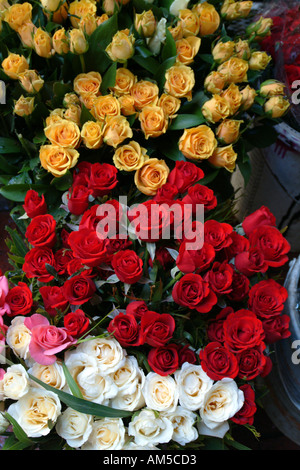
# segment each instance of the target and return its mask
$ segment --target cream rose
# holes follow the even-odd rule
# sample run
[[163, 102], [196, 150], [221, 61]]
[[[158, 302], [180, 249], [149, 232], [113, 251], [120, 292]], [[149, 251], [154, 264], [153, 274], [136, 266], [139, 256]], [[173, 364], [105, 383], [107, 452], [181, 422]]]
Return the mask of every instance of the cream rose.
[[183, 363], [182, 368], [175, 372], [174, 377], [178, 389], [180, 405], [189, 410], [194, 411], [199, 409], [203, 404], [205, 395], [211, 388], [213, 384], [213, 380], [209, 378], [200, 365], [196, 365], [187, 363]]
[[8, 345], [12, 350], [16, 356], [22, 359], [26, 360], [31, 358], [29, 351], [29, 346], [31, 339], [31, 332], [24, 324], [25, 317], [21, 316], [17, 316], [12, 319], [10, 325], [7, 330], [6, 337], [6, 341]]
[[122, 419], [118, 418], [104, 418], [93, 421], [95, 422], [92, 425], [92, 431], [87, 441], [83, 445], [81, 449], [84, 450], [121, 450], [125, 442], [125, 427]]
[[114, 372], [121, 367], [125, 362], [126, 355], [126, 351], [121, 347], [120, 343], [113, 338], [99, 338], [87, 337], [90, 339], [78, 345], [77, 351], [83, 352], [88, 355], [96, 359], [99, 370], [102, 374], [110, 374]]
[[166, 417], [159, 415], [159, 416], [151, 409], [145, 408], [134, 416], [128, 426], [128, 435], [133, 436], [135, 444], [143, 446], [151, 445], [156, 446], [156, 445], [169, 442], [172, 438], [173, 432], [173, 426], [171, 421]]
[[[35, 377], [40, 380], [46, 384], [58, 389], [61, 390], [65, 387], [66, 383], [65, 375], [63, 369], [61, 361], [57, 361], [50, 365], [42, 365], [35, 362], [32, 366], [28, 371], [29, 374]], [[32, 386], [39, 387], [37, 383], [32, 380]]]
[[28, 374], [25, 369], [21, 364], [15, 364], [9, 367], [0, 382], [0, 394], [2, 395], [2, 399], [18, 400], [25, 395], [26, 395], [30, 387], [29, 378]]
[[145, 398], [146, 406], [151, 409], [158, 411], [168, 411], [170, 412], [175, 410], [177, 406], [178, 402], [178, 392], [174, 378], [171, 376], [161, 376], [153, 372], [151, 372], [146, 375], [145, 382], [143, 389], [143, 394]]
[[173, 431], [172, 440], [178, 443], [183, 446], [197, 439], [198, 438], [198, 434], [197, 430], [194, 425], [197, 419], [197, 414], [179, 405], [173, 412], [163, 412], [162, 415], [168, 418], [171, 422], [173, 426]]
[[78, 448], [82, 446], [88, 439], [92, 431], [93, 417], [79, 412], [71, 408], [67, 408], [58, 418], [55, 429], [58, 435], [64, 439], [65, 439], [68, 445], [73, 448]]
[[49, 421], [56, 423], [58, 417], [61, 413], [61, 403], [56, 393], [38, 388], [31, 388], [27, 394], [19, 399], [19, 400], [8, 407], [8, 412], [17, 422], [29, 437], [39, 437], [47, 435], [50, 433]]

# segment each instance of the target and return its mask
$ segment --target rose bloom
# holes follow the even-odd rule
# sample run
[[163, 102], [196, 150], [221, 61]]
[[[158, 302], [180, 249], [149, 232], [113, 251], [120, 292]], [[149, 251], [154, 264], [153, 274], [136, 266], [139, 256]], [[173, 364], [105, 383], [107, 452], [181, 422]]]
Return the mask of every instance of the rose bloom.
[[268, 266], [275, 267], [279, 267], [284, 265], [288, 260], [288, 254], [290, 250], [290, 245], [286, 239], [276, 227], [264, 225], [255, 229], [249, 236], [250, 246], [255, 247], [261, 251]]
[[266, 113], [270, 113], [273, 119], [274, 118], [279, 118], [283, 116], [288, 110], [291, 106], [289, 100], [285, 98], [282, 96], [273, 96], [267, 100], [264, 106], [264, 109]]
[[144, 162], [143, 166], [136, 171], [134, 178], [135, 183], [139, 191], [149, 196], [153, 196], [157, 193], [158, 189], [162, 187], [167, 181], [170, 170], [164, 160], [160, 160], [156, 158], [150, 158]]
[[204, 3], [199, 3], [194, 6], [192, 10], [195, 10], [198, 15], [200, 24], [199, 33], [201, 37], [209, 35], [215, 33], [218, 28], [220, 24], [220, 16], [215, 7], [207, 2], [202, 2]]
[[179, 10], [179, 16], [178, 14], [179, 19], [178, 21], [182, 23], [183, 36], [186, 37], [191, 35], [196, 36], [198, 35], [200, 26], [199, 22], [199, 18], [196, 12], [187, 8], [184, 8]]
[[55, 261], [53, 253], [51, 249], [46, 247], [37, 247], [32, 249], [26, 253], [23, 266], [23, 270], [28, 278], [37, 278], [41, 282], [50, 282], [55, 277], [46, 270], [46, 263], [55, 268]]
[[227, 100], [230, 110], [230, 114], [232, 115], [236, 113], [239, 109], [242, 103], [242, 95], [240, 92], [239, 88], [236, 84], [232, 83], [231, 83], [228, 88], [221, 92], [220, 96], [221, 96]]
[[58, 145], [44, 145], [40, 147], [40, 151], [39, 156], [42, 167], [52, 174], [52, 176], [59, 177], [65, 174], [68, 170], [72, 168], [76, 165], [79, 158], [79, 152], [72, 148], [65, 148]]
[[61, 412], [61, 404], [56, 393], [39, 388], [30, 388], [29, 392], [15, 403], [9, 406], [8, 413], [14, 418], [24, 431], [28, 437], [39, 437], [48, 435], [52, 429], [49, 426], [49, 421], [56, 423], [57, 419]]
[[178, 64], [171, 67], [166, 71], [165, 78], [166, 78], [164, 88], [165, 92], [170, 94], [175, 97], [180, 98], [187, 98], [187, 100], [192, 100], [192, 91], [195, 84], [195, 79], [194, 72], [191, 67], [183, 64]]
[[32, 15], [32, 5], [28, 2], [21, 3], [23, 4], [17, 3], [12, 5], [4, 11], [3, 16], [3, 20], [8, 23], [11, 28], [16, 31], [25, 23], [31, 21]]
[[132, 88], [135, 84], [137, 80], [137, 78], [130, 70], [125, 67], [121, 67], [117, 69], [116, 74], [115, 84], [114, 85], [111, 89], [115, 96], [120, 96], [122, 95], [131, 93]]
[[3, 377], [0, 381], [0, 396], [2, 396], [2, 400], [4, 399], [18, 400], [22, 397], [28, 393], [30, 387], [29, 382], [29, 377], [27, 373], [25, 368], [20, 364], [15, 364], [7, 368], [6, 372]]
[[205, 102], [202, 108], [202, 112], [204, 116], [208, 121], [212, 123], [216, 123], [224, 119], [228, 118], [231, 114], [231, 109], [229, 104], [227, 100], [222, 96], [218, 94], [214, 94], [212, 98]]
[[119, 147], [116, 150], [113, 157], [113, 161], [115, 165], [119, 170], [128, 171], [134, 171], [142, 167], [145, 161], [149, 158], [146, 154], [147, 150], [139, 145], [139, 143], [134, 141], [130, 141], [129, 143]]
[[25, 315], [31, 312], [33, 304], [32, 292], [26, 283], [20, 282], [18, 284], [10, 289], [6, 297], [5, 301], [9, 306], [10, 310], [9, 314], [7, 311], [8, 316]]
[[144, 342], [150, 345], [155, 347], [164, 345], [171, 339], [175, 329], [175, 321], [171, 314], [161, 314], [149, 311], [145, 312], [141, 319], [141, 329]]
[[121, 113], [122, 115], [127, 116], [137, 115], [136, 108], [135, 110], [134, 103], [134, 97], [129, 94], [125, 94], [120, 96], [119, 95], [118, 99], [120, 107]]
[[201, 39], [198, 37], [193, 36], [190, 36], [183, 38], [176, 41], [177, 58], [176, 60], [181, 63], [185, 65], [188, 65], [192, 63], [200, 48], [201, 43]]
[[132, 250], [126, 249], [128, 250], [122, 250], [114, 254], [111, 263], [115, 273], [121, 282], [128, 284], [133, 284], [137, 282], [141, 277], [143, 273], [143, 262], [141, 258]]
[[175, 166], [171, 171], [168, 177], [168, 182], [176, 186], [178, 190], [178, 192], [182, 194], [186, 192], [188, 188], [198, 181], [204, 177], [203, 171], [196, 165], [192, 162], [186, 161], [176, 161]]
[[135, 39], [133, 34], [129, 34], [129, 30], [119, 30], [113, 37], [111, 42], [105, 50], [108, 55], [112, 61], [117, 62], [125, 63], [129, 59], [131, 58], [134, 53], [134, 47]]
[[143, 108], [138, 117], [141, 125], [142, 130], [146, 139], [146, 140], [150, 137], [154, 138], [166, 133], [168, 126], [168, 120], [162, 108], [158, 106], [151, 105], [143, 107]]
[[204, 84], [205, 89], [209, 92], [213, 94], [219, 94], [224, 88], [226, 84], [226, 75], [217, 71], [213, 71], [209, 73], [205, 79]]
[[215, 251], [213, 247], [209, 244], [204, 242], [202, 248], [198, 250], [187, 250], [186, 245], [187, 241], [180, 244], [179, 253], [176, 260], [176, 265], [179, 269], [179, 270], [185, 274], [190, 273], [199, 273], [206, 270], [211, 264], [215, 258]]
[[157, 103], [163, 110], [165, 114], [168, 118], [174, 118], [177, 116], [177, 112], [180, 108], [181, 104], [181, 100], [171, 95], [166, 93], [162, 93], [159, 98], [158, 102]]
[[161, 415], [158, 416], [153, 410], [146, 408], [132, 418], [128, 426], [128, 435], [133, 437], [136, 444], [144, 447], [150, 444], [155, 446], [159, 444], [167, 443], [172, 439], [173, 431], [172, 422], [167, 418]]
[[176, 387], [176, 382], [172, 376], [167, 376], [163, 377], [153, 372], [149, 372], [146, 376], [145, 381], [143, 388], [143, 394], [145, 398], [146, 406], [150, 409], [161, 412], [164, 411], [175, 411], [178, 403], [178, 391]]
[[52, 40], [50, 34], [42, 29], [43, 28], [37, 28], [37, 29], [34, 34], [33, 39], [35, 52], [41, 57], [46, 58], [50, 58], [53, 54], [52, 44]]
[[207, 159], [211, 156], [217, 145], [217, 141], [213, 132], [208, 126], [204, 125], [199, 125], [198, 127], [186, 129], [182, 135], [179, 140], [179, 149], [183, 154], [186, 158], [194, 160], [200, 160]]
[[45, 309], [49, 315], [55, 317], [59, 311], [64, 312], [68, 306], [68, 302], [65, 298], [63, 294], [62, 287], [60, 286], [50, 286], [42, 286], [39, 290], [42, 296], [43, 301]]
[[105, 124], [103, 131], [103, 139], [106, 144], [115, 148], [125, 140], [133, 137], [133, 133], [128, 121], [125, 116], [117, 115], [119, 116], [111, 116], [106, 119]]
[[240, 126], [243, 122], [244, 121], [230, 119], [226, 119], [221, 122], [216, 131], [216, 136], [223, 144], [228, 145], [233, 144], [238, 140], [240, 131]]
[[257, 407], [255, 401], [255, 393], [250, 384], [245, 384], [240, 387], [244, 394], [244, 402], [243, 407], [230, 419], [235, 423], [242, 425], [248, 424], [253, 426], [254, 420], [254, 416], [257, 410]]
[[26, 71], [19, 74], [18, 78], [20, 83], [24, 90], [28, 92], [29, 93], [37, 93], [43, 87], [44, 81], [40, 76], [35, 70], [26, 70]]
[[86, 73], [81, 73], [76, 76], [73, 82], [73, 88], [75, 92], [79, 95], [91, 95], [89, 94], [98, 95], [102, 81], [102, 77], [100, 73], [91, 71]]
[[178, 369], [179, 365], [179, 358], [177, 344], [168, 343], [165, 345], [153, 348], [150, 350], [147, 357], [149, 365], [154, 372], [161, 376], [167, 376], [172, 374]]
[[183, 446], [197, 439], [198, 438], [198, 434], [197, 430], [194, 425], [197, 419], [197, 414], [179, 405], [173, 412], [163, 412], [162, 415], [168, 418], [171, 422], [173, 426], [173, 431], [172, 440], [178, 443]]
[[222, 64], [218, 66], [218, 71], [225, 74], [227, 78], [228, 83], [241, 83], [247, 81], [247, 74], [249, 67], [248, 62], [243, 59], [236, 57], [232, 57], [227, 61]]
[[65, 28], [58, 28], [54, 33], [52, 37], [52, 42], [53, 48], [56, 53], [60, 55], [66, 54], [70, 51], [69, 41], [68, 37], [66, 33]]
[[53, 145], [57, 145], [64, 148], [75, 148], [79, 146], [80, 140], [81, 135], [80, 130], [77, 124], [65, 119], [63, 119], [51, 125], [46, 127], [44, 130], [45, 135]]
[[253, 105], [255, 98], [257, 94], [256, 90], [248, 85], [247, 86], [240, 90], [240, 91], [242, 95], [242, 99], [241, 110], [248, 110]]
[[233, 227], [229, 224], [216, 221], [216, 220], [211, 219], [204, 222], [204, 241], [212, 245], [216, 251], [229, 247], [232, 243], [231, 233], [233, 232]]
[[71, 408], [67, 408], [58, 418], [55, 428], [57, 434], [65, 440], [70, 447], [74, 448], [78, 448], [82, 446], [88, 439], [91, 433], [92, 429], [93, 417], [79, 412]]
[[29, 346], [31, 338], [31, 334], [30, 331], [24, 324], [25, 317], [16, 316], [12, 319], [10, 325], [7, 330], [6, 337], [6, 342], [12, 350], [16, 356], [22, 359], [26, 360], [30, 359]]
[[116, 96], [108, 94], [107, 95], [99, 96], [95, 99], [93, 107], [91, 110], [91, 112], [97, 121], [104, 121], [109, 116], [120, 116], [120, 104]]
[[172, 293], [173, 298], [176, 303], [183, 306], [187, 307], [191, 309], [196, 309], [200, 313], [204, 313], [208, 312], [217, 301], [217, 298], [213, 291], [209, 288], [209, 283], [202, 278], [199, 274], [192, 273], [188, 274], [185, 274], [174, 286]]
[[81, 111], [81, 106], [80, 106], [77, 104], [69, 104], [67, 108], [64, 113], [64, 119], [71, 121], [75, 123], [79, 126], [80, 124], [80, 120], [82, 109]]
[[33, 38], [37, 28], [30, 19], [29, 21], [24, 23], [18, 28], [17, 32], [19, 37], [21, 41], [24, 46], [33, 49], [34, 47], [34, 42]]
[[92, 431], [88, 439], [81, 448], [81, 450], [121, 450], [125, 442], [125, 427], [123, 422], [121, 418], [102, 418], [94, 421], [92, 425]]
[[71, 23], [74, 28], [77, 28], [79, 24], [80, 19], [85, 16], [89, 14], [94, 15], [96, 14], [96, 6], [93, 1], [85, 0], [76, 0], [72, 2], [71, 2], [68, 9], [68, 13], [70, 16]]
[[117, 397], [121, 395], [127, 396], [128, 394], [135, 393], [137, 385], [143, 386], [145, 379], [145, 375], [143, 371], [139, 366], [137, 360], [134, 356], [126, 356], [125, 361], [121, 363], [119, 367], [112, 373], [110, 375], [114, 383], [117, 387], [118, 391]]
[[37, 247], [45, 247], [52, 248], [56, 242], [56, 221], [52, 215], [48, 214], [40, 215], [33, 218], [27, 228], [25, 233], [25, 237], [32, 246]]
[[264, 51], [255, 51], [251, 53], [251, 56], [249, 60], [249, 69], [252, 70], [265, 70], [267, 66], [273, 58]]
[[125, 351], [120, 344], [116, 339], [110, 337], [104, 338], [96, 338], [89, 336], [85, 338], [89, 340], [84, 342], [78, 345], [76, 351], [78, 352], [82, 352], [90, 356], [95, 358], [97, 362], [97, 366], [101, 374], [106, 375], [114, 373], [118, 369], [124, 365], [126, 356]]
[[24, 97], [23, 95], [15, 102], [14, 109], [14, 113], [19, 116], [22, 117], [31, 115], [34, 109], [34, 97]]
[[259, 92], [264, 97], [269, 97], [273, 96], [284, 95], [284, 92], [285, 86], [283, 83], [273, 79], [265, 81], [261, 84]]
[[81, 274], [78, 274], [66, 280], [63, 286], [63, 294], [68, 302], [72, 305], [81, 305], [89, 301], [93, 296], [96, 290], [96, 286], [92, 280], [82, 272]]
[[[66, 385], [66, 381], [64, 372], [61, 361], [57, 360], [54, 364], [46, 365], [39, 364], [35, 362], [28, 370], [28, 374], [32, 375], [41, 381], [59, 390], [63, 390]], [[43, 386], [35, 382], [34, 381], [35, 387], [39, 388]]]
[[82, 185], [71, 187], [67, 195], [68, 203], [68, 208], [71, 213], [75, 215], [81, 215], [88, 209], [89, 203], [89, 198], [93, 191]]
[[214, 61], [218, 63], [222, 63], [228, 60], [234, 55], [235, 49], [235, 44], [233, 41], [229, 41], [223, 42], [224, 41], [219, 41], [213, 48], [212, 53]]
[[113, 335], [121, 345], [124, 348], [132, 346], [138, 346], [142, 344], [142, 339], [140, 327], [137, 322], [134, 316], [129, 314], [120, 312], [112, 319], [107, 327], [107, 331]]
[[261, 281], [251, 287], [249, 294], [248, 306], [250, 310], [257, 314], [256, 315], [262, 319], [267, 319], [281, 314], [284, 308], [284, 304], [288, 297], [288, 292], [286, 288], [277, 282], [273, 279], [269, 279], [267, 280]]
[[253, 312], [243, 309], [240, 310], [229, 314], [225, 320], [223, 325], [224, 329], [224, 344], [228, 349], [234, 353], [239, 353], [243, 351], [260, 345], [263, 341], [265, 336], [262, 323]]
[[208, 160], [211, 164], [217, 167], [221, 168], [225, 168], [227, 171], [232, 172], [234, 171], [236, 164], [237, 154], [233, 148], [232, 144], [229, 145], [224, 147], [217, 147], [211, 156]]
[[200, 365], [185, 363], [175, 372], [174, 377], [178, 390], [179, 396], [178, 396], [180, 405], [186, 409], [193, 411], [199, 410], [203, 403], [205, 395], [209, 391], [213, 384], [213, 380], [206, 374]]
[[29, 65], [27, 61], [23, 55], [16, 54], [14, 53], [10, 53], [2, 62], [2, 67], [6, 75], [11, 78], [15, 80], [19, 78], [19, 75], [29, 69]]
[[252, 213], [245, 217], [242, 223], [242, 227], [246, 235], [249, 236], [251, 232], [258, 228], [259, 226], [266, 225], [276, 226], [276, 219], [274, 215], [267, 206], [262, 206]]
[[248, 40], [246, 40], [238, 39], [235, 44], [235, 55], [239, 58], [246, 60], [250, 60], [249, 59], [251, 55], [251, 51]]
[[28, 217], [30, 218], [47, 213], [47, 205], [45, 201], [44, 195], [39, 196], [38, 192], [34, 190], [28, 190], [25, 197], [23, 207]]
[[202, 368], [211, 379], [216, 381], [225, 378], [234, 378], [238, 376], [239, 370], [238, 362], [236, 356], [232, 352], [227, 349], [221, 344], [217, 342], [210, 342], [200, 351], [199, 356], [201, 363]]
[[156, 105], [158, 100], [159, 93], [159, 89], [156, 83], [146, 80], [140, 80], [134, 83], [130, 91], [131, 96], [133, 96], [134, 100], [134, 107], [140, 112], [145, 106]]
[[145, 400], [142, 391], [143, 384], [141, 381], [135, 380], [132, 385], [130, 389], [123, 392], [119, 392], [110, 402], [110, 406], [117, 409], [132, 411], [136, 411], [139, 410], [145, 406]]

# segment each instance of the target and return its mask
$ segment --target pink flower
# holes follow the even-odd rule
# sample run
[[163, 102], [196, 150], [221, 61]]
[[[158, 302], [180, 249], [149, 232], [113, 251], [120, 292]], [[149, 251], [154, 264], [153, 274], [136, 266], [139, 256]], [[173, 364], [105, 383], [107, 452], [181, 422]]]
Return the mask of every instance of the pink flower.
[[10, 309], [9, 305], [5, 302], [6, 297], [8, 293], [9, 289], [8, 281], [6, 277], [4, 276], [0, 276], [0, 315], [4, 315], [6, 313], [10, 313]]
[[24, 322], [25, 326], [31, 331], [31, 339], [29, 349], [31, 356], [38, 364], [47, 365], [53, 364], [56, 360], [56, 354], [76, 343], [76, 341], [73, 337], [69, 335], [64, 327], [57, 327], [53, 325], [50, 325], [49, 321], [43, 316], [39, 314], [35, 314], [30, 317], [26, 318]]

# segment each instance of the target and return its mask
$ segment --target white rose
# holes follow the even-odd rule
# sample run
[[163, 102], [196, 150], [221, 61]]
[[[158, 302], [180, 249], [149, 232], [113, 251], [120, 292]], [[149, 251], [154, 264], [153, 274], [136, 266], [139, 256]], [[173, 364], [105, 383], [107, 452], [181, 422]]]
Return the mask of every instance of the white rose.
[[160, 450], [159, 448], [150, 444], [146, 445], [138, 445], [132, 441], [128, 440], [124, 445], [122, 449], [123, 450], [133, 451], [140, 450], [152, 450], [152, 451], [156, 450]]
[[171, 422], [168, 418], [162, 416], [158, 416], [154, 411], [150, 409], [144, 408], [143, 410], [134, 416], [128, 426], [128, 435], [133, 436], [136, 444], [140, 446], [144, 446], [151, 445], [156, 446], [156, 445], [169, 442], [172, 438], [173, 432], [173, 426]]
[[125, 359], [126, 353], [118, 341], [113, 338], [97, 338], [89, 337], [90, 339], [82, 343], [77, 347], [77, 351], [83, 352], [97, 360], [97, 365], [100, 371], [104, 374], [111, 374], [119, 368], [125, 363]]
[[181, 369], [174, 373], [174, 377], [177, 384], [179, 396], [179, 401], [182, 406], [190, 410], [194, 411], [199, 409], [203, 403], [204, 398], [205, 394], [209, 391], [213, 384], [213, 380], [207, 376], [200, 365], [189, 364], [187, 362], [182, 365]]
[[61, 403], [56, 393], [38, 388], [31, 388], [27, 394], [19, 399], [19, 400], [8, 407], [8, 412], [18, 423], [29, 437], [39, 437], [47, 435], [50, 431], [49, 422], [56, 423], [58, 417], [61, 413]]
[[65, 364], [73, 378], [79, 387], [82, 394], [85, 399], [99, 404], [108, 405], [109, 400], [117, 394], [118, 390], [116, 386], [109, 375], [104, 375], [99, 371], [97, 359], [94, 357], [77, 350], [72, 351], [67, 351], [65, 355]]
[[18, 316], [12, 319], [10, 326], [8, 328], [6, 336], [6, 341], [9, 346], [17, 356], [25, 360], [31, 359], [29, 351], [29, 344], [31, 340], [31, 332], [24, 324], [25, 317]]
[[29, 382], [29, 378], [28, 374], [25, 369], [21, 364], [15, 364], [9, 367], [0, 382], [0, 391], [4, 399], [18, 400], [28, 392], [30, 387]]
[[137, 361], [135, 357], [131, 356], [127, 356], [120, 366], [110, 375], [114, 383], [118, 388], [118, 393], [126, 392], [125, 393], [130, 395], [131, 391], [135, 391], [137, 383], [143, 384], [145, 379], [145, 375], [143, 371], [139, 366]]
[[92, 427], [92, 431], [89, 437], [87, 442], [82, 446], [81, 450], [119, 450], [123, 447], [125, 440], [125, 427], [123, 422], [121, 418], [104, 418], [94, 421]]
[[88, 439], [92, 430], [93, 417], [79, 412], [71, 408], [67, 408], [58, 418], [56, 425], [56, 431], [59, 436], [66, 440], [67, 443], [70, 447], [77, 448], [81, 447]]
[[149, 49], [154, 53], [152, 54], [156, 55], [159, 53], [161, 48], [161, 44], [165, 42], [166, 38], [166, 21], [168, 21], [164, 18], [161, 18], [158, 23], [157, 26], [156, 30], [154, 34], [151, 38], [147, 38], [147, 42]]
[[[201, 422], [198, 427], [199, 432], [203, 434], [206, 433], [204, 428], [208, 428], [211, 430], [215, 430], [217, 434], [213, 434], [220, 436], [220, 428], [222, 429], [221, 433], [226, 432], [226, 427], [228, 430], [227, 420], [234, 416], [241, 408], [244, 403], [244, 394], [238, 387], [236, 383], [233, 379], [229, 379], [225, 378], [215, 383], [207, 393], [204, 399], [203, 405], [200, 409], [200, 416], [202, 419], [203, 423]], [[203, 433], [201, 429], [203, 424]]]
[[157, 411], [174, 411], [178, 403], [178, 392], [177, 388], [176, 383], [173, 377], [169, 376], [160, 376], [158, 373], [151, 372], [146, 375], [145, 382], [143, 389], [143, 393], [147, 407]]
[[144, 396], [142, 390], [142, 385], [136, 381], [134, 390], [131, 386], [131, 391], [127, 393], [128, 392], [120, 392], [112, 399], [110, 404], [113, 408], [131, 411], [135, 411], [140, 409], [145, 406], [145, 401]]
[[198, 416], [193, 412], [179, 405], [175, 410], [176, 411], [170, 412], [162, 413], [162, 415], [167, 417], [171, 422], [173, 426], [173, 433], [172, 440], [173, 440], [183, 446], [190, 442], [194, 441], [198, 438], [198, 434], [197, 430], [194, 425]]
[[171, 14], [175, 16], [179, 16], [179, 11], [187, 8], [187, 6], [189, 2], [189, 0], [174, 0], [171, 5], [169, 10]]
[[[50, 365], [44, 365], [36, 363], [28, 370], [28, 373], [33, 376], [45, 383], [53, 387], [61, 390], [65, 387], [66, 383], [65, 376], [62, 365], [60, 361], [56, 361], [56, 362]], [[41, 386], [32, 380], [36, 388]]]

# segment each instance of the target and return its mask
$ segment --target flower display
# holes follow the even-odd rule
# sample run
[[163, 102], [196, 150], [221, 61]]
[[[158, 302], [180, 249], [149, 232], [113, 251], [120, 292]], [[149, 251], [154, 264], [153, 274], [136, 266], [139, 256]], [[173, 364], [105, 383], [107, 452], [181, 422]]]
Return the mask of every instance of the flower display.
[[4, 404], [2, 434], [7, 437], [3, 448], [34, 449], [52, 448], [90, 450], [151, 450], [205, 448], [211, 438], [221, 439], [228, 448], [236, 443], [231, 433], [241, 425], [256, 433], [253, 423], [257, 407], [256, 377], [265, 377], [273, 367], [269, 345], [289, 336], [289, 318], [282, 312], [288, 293], [276, 276], [288, 261], [290, 245], [277, 227], [275, 217], [265, 205], [245, 218], [241, 225], [235, 220], [230, 179], [238, 165], [246, 181], [249, 176], [248, 151], [263, 139], [266, 145], [274, 136], [274, 127], [290, 107], [282, 83], [270, 88], [265, 79], [270, 71], [271, 56], [260, 49], [260, 37], [269, 31], [269, 22], [251, 23], [242, 37], [232, 33], [232, 21], [247, 18], [253, 2], [218, 1], [208, 2], [121, 0], [115, 2], [87, 0], [60, 2], [43, 0], [39, 3], [1, 3], [1, 39], [7, 48], [1, 50], [1, 76], [6, 89], [0, 150], [1, 194], [15, 205], [10, 214], [18, 227], [9, 230], [7, 242], [12, 270], [0, 276], [1, 351], [4, 358], [0, 376], [0, 395]]

